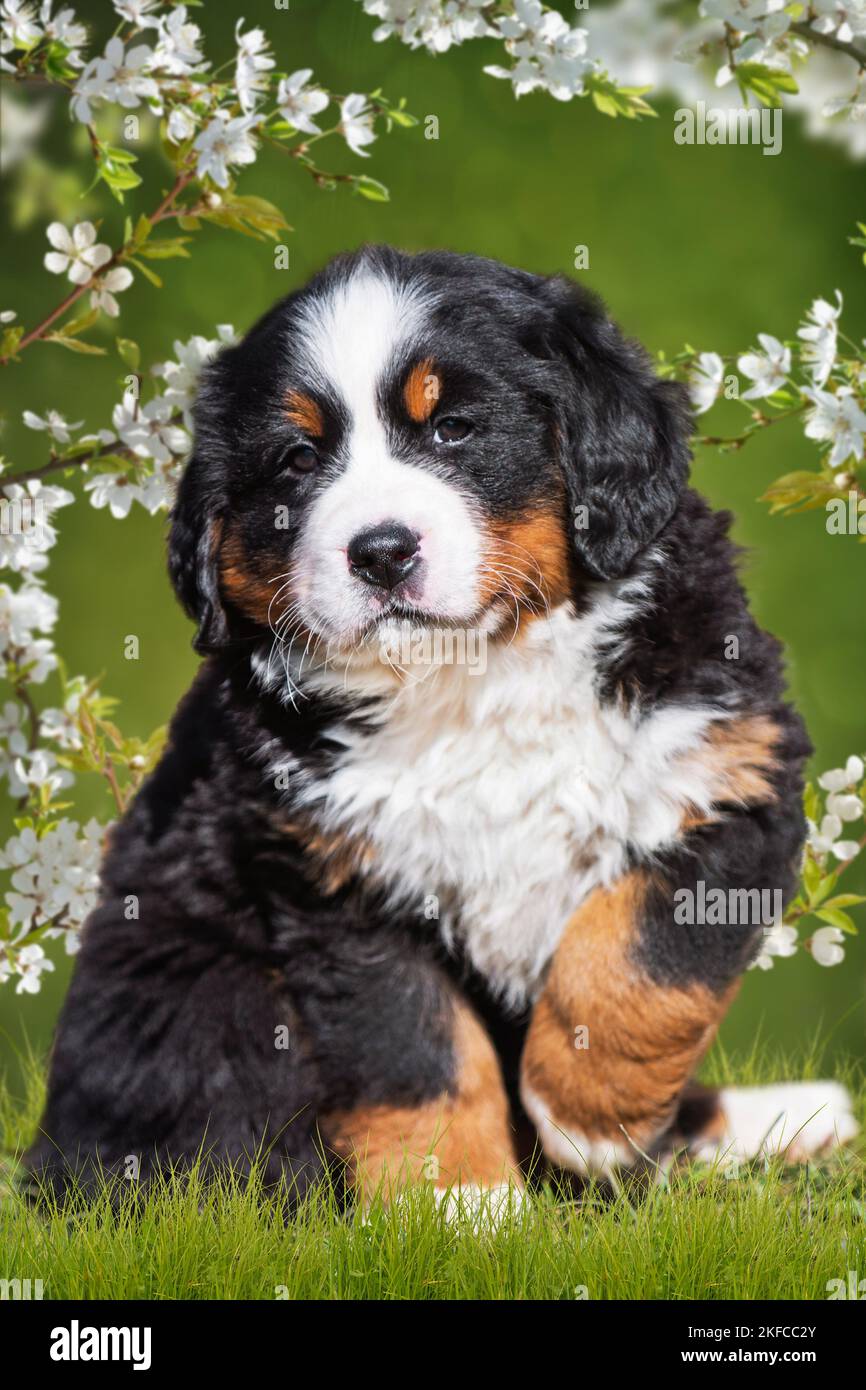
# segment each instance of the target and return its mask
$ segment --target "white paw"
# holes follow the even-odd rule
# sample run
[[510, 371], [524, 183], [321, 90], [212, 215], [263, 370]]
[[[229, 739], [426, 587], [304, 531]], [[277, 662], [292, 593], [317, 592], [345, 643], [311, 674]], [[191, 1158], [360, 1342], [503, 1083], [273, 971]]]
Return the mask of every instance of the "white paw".
[[591, 1138], [558, 1122], [542, 1099], [524, 1085], [522, 1092], [523, 1105], [534, 1124], [546, 1156], [555, 1164], [584, 1176], [594, 1175], [612, 1178], [616, 1169], [633, 1165], [638, 1160], [638, 1154], [623, 1135], [621, 1139]]
[[859, 1127], [853, 1114], [851, 1098], [843, 1085], [833, 1082], [799, 1082], [757, 1087], [723, 1089], [719, 1096], [724, 1123], [724, 1134], [696, 1145], [692, 1151], [695, 1157], [709, 1161], [724, 1159], [748, 1160], [762, 1154], [784, 1153], [790, 1161], [799, 1161], [814, 1154], [836, 1148], [857, 1135]]
[[462, 1227], [468, 1227], [476, 1232], [497, 1230], [505, 1223], [521, 1215], [527, 1207], [526, 1191], [512, 1183], [504, 1183], [491, 1186], [465, 1184], [435, 1191], [435, 1199], [447, 1222]]

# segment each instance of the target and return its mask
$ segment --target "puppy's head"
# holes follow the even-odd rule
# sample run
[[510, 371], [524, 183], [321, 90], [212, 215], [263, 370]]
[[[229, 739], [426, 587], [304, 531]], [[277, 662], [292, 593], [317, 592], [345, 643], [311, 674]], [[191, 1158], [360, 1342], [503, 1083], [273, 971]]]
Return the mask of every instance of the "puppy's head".
[[205, 651], [270, 628], [279, 638], [349, 652], [394, 623], [480, 628], [491, 636], [510, 635], [517, 620], [547, 611], [589, 583], [624, 576], [670, 520], [686, 479], [688, 418], [679, 388], [656, 380], [642, 351], [624, 340], [596, 300], [563, 279], [538, 277], [481, 259], [444, 253], [409, 255], [375, 247], [338, 259], [301, 291], [278, 304], [237, 346], [223, 352], [204, 374], [196, 412], [196, 448], [179, 489], [170, 542], [170, 568], [180, 597], [200, 625], [196, 644]]

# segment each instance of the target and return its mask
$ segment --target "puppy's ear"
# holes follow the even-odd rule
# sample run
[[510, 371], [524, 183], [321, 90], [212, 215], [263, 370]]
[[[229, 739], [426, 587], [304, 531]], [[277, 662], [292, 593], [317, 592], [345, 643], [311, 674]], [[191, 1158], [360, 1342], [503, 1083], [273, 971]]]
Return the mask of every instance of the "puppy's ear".
[[546, 336], [564, 372], [558, 411], [558, 432], [578, 562], [594, 577], [605, 580], [625, 575], [637, 556], [656, 538], [674, 513], [688, 476], [690, 420], [687, 392], [679, 385], [657, 379], [644, 350], [624, 338], [596, 299], [563, 280], [546, 281], [545, 290], [553, 309], [553, 324]]
[[205, 654], [227, 645], [230, 637], [226, 613], [221, 599], [219, 581], [219, 552], [223, 522], [221, 445], [225, 438], [221, 424], [220, 379], [223, 373], [222, 362], [218, 359], [203, 371], [195, 409], [195, 449], [182, 475], [172, 513], [168, 545], [168, 564], [171, 580], [184, 609], [199, 625], [193, 644], [196, 651]]
[[218, 556], [222, 529], [222, 518], [203, 515], [192, 488], [185, 486], [196, 461], [193, 457], [181, 482], [175, 506], [172, 513], [168, 552], [169, 573], [179, 598], [189, 616], [198, 622], [198, 630], [193, 640], [195, 650], [204, 654], [228, 645], [229, 635], [226, 615], [219, 592]]

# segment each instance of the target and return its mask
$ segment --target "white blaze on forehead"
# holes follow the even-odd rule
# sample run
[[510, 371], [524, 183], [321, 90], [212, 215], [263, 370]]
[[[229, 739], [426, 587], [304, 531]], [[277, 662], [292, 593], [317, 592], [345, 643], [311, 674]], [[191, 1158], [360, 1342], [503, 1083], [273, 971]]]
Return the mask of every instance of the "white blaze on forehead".
[[430, 470], [393, 458], [377, 399], [388, 374], [402, 361], [408, 368], [413, 353], [425, 355], [424, 328], [432, 297], [423, 287], [400, 283], [366, 269], [310, 301], [299, 323], [300, 345], [314, 386], [326, 395], [337, 399], [348, 412], [348, 430], [339, 455], [345, 467], [313, 505], [295, 556], [299, 596], [315, 625], [335, 632], [363, 623], [370, 615], [371, 594], [349, 571], [344, 551], [353, 537], [363, 530], [389, 520], [400, 522], [418, 535], [424, 568], [421, 605], [446, 617], [469, 618], [476, 607], [482, 538], [467, 496]]
[[385, 435], [376, 408], [377, 388], [398, 352], [422, 327], [428, 299], [420, 288], [402, 284], [367, 270], [359, 272], [309, 303], [299, 324], [302, 344], [320, 388], [338, 395], [349, 411], [354, 433], [363, 430]]

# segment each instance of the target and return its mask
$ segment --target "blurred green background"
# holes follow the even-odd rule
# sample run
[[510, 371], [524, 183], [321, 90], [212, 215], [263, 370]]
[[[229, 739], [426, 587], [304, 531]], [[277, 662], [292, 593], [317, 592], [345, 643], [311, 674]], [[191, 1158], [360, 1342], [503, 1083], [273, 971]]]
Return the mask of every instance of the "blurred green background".
[[[140, 277], [123, 298], [119, 332], [140, 342], [145, 365], [172, 355], [172, 342], [229, 321], [241, 330], [337, 251], [378, 239], [412, 250], [437, 246], [480, 253], [537, 271], [572, 273], [575, 245], [588, 245], [591, 267], [576, 274], [603, 294], [620, 323], [652, 351], [692, 346], [726, 353], [746, 349], [760, 331], [790, 338], [815, 295], [845, 294], [844, 327], [859, 342], [866, 322], [866, 279], [858, 252], [846, 243], [865, 211], [862, 172], [837, 147], [806, 141], [797, 118], [785, 116], [782, 155], [766, 158], [758, 147], [689, 147], [674, 144], [673, 102], [656, 102], [660, 118], [637, 123], [603, 117], [585, 100], [563, 105], [540, 93], [515, 102], [509, 84], [481, 75], [482, 62], [496, 61], [495, 47], [473, 42], [440, 58], [370, 41], [374, 23], [353, 0], [292, 0], [288, 12], [262, 0], [244, 0], [245, 27], [261, 23], [273, 43], [279, 69], [310, 68], [335, 93], [382, 88], [391, 99], [404, 95], [414, 115], [439, 117], [439, 140], [424, 139], [424, 125], [379, 138], [363, 168], [391, 188], [388, 205], [321, 190], [287, 157], [269, 150], [239, 179], [239, 190], [272, 199], [291, 222], [289, 270], [275, 270], [273, 247], [208, 226], [197, 236], [192, 259], [160, 262], [165, 288], [157, 292]], [[694, 482], [715, 504], [736, 512], [735, 536], [748, 550], [745, 574], [755, 613], [787, 646], [792, 697], [805, 715], [817, 752], [812, 771], [819, 772], [866, 748], [866, 549], [850, 537], [827, 536], [821, 512], [774, 520], [756, 499], [775, 476], [815, 464], [816, 454], [796, 423], [785, 422], [732, 457], [707, 451], [695, 461]], [[46, 578], [62, 604], [56, 639], [72, 673], [103, 673], [102, 690], [120, 697], [119, 723], [142, 736], [168, 719], [195, 668], [190, 629], [170, 591], [164, 564], [165, 518], [150, 519], [139, 507], [124, 522], [80, 504], [59, 514], [61, 536]], [[86, 215], [105, 217], [99, 240], [119, 242], [124, 212], [148, 211], [167, 182], [158, 152], [141, 152], [145, 183], [120, 210], [103, 189], [81, 202], [77, 193], [90, 177], [63, 99], [16, 90], [16, 97], [46, 108], [47, 125], [24, 197], [17, 172], [3, 182], [5, 250], [0, 271], [0, 308], [12, 307], [30, 327], [58, 302], [64, 284], [42, 268], [46, 223], [60, 210], [68, 225]], [[842, 967], [822, 969], [806, 953], [749, 976], [721, 1034], [728, 1046], [750, 1049], [759, 1030], [766, 1045], [794, 1045], [822, 1032], [830, 1054], [864, 1055], [865, 918]], [[45, 459], [45, 437], [22, 428], [21, 410], [54, 408], [94, 429], [107, 424], [124, 376], [118, 357], [77, 357], [56, 346], [37, 345], [3, 376], [4, 450], [18, 467], [34, 467]], [[0, 1058], [10, 1059], [25, 1038], [45, 1048], [68, 980], [67, 961], [32, 999], [0, 988]], [[224, 4], [195, 10], [214, 64], [231, 57], [236, 10]], [[116, 18], [107, 3], [81, 3], [75, 9], [104, 39]], [[325, 167], [360, 170], [361, 164], [336, 141], [319, 147]], [[713, 431], [742, 428], [743, 412], [729, 405], [710, 418]], [[84, 813], [109, 811], [101, 789], [80, 786]], [[124, 661], [123, 639], [132, 632], [140, 637], [141, 660]], [[866, 892], [866, 862], [845, 875], [851, 888]], [[65, 174], [73, 160], [82, 175], [78, 185]]]

